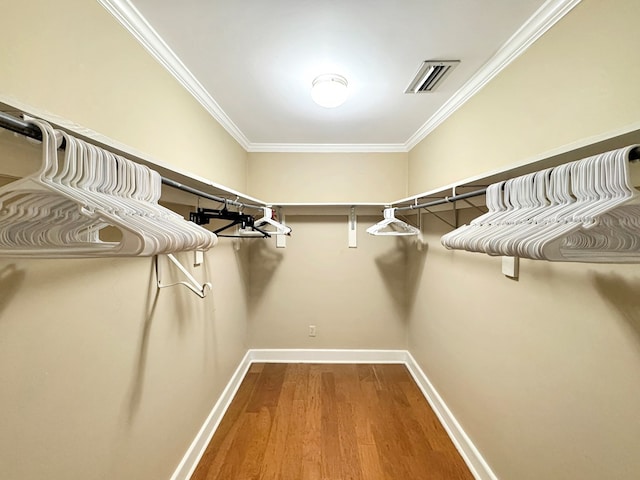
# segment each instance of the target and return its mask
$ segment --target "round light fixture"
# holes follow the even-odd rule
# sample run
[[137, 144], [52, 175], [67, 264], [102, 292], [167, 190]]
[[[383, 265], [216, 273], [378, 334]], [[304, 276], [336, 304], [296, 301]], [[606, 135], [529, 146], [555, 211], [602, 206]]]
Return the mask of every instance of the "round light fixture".
[[338, 107], [345, 102], [348, 96], [347, 88], [348, 84], [347, 80], [342, 76], [335, 74], [324, 74], [315, 78], [312, 83], [311, 95], [314, 102], [323, 107], [328, 108]]

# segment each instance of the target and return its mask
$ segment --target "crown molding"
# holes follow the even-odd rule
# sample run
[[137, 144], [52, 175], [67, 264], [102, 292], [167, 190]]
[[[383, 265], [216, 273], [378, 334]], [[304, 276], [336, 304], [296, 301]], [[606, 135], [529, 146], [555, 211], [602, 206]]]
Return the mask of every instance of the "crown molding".
[[298, 144], [252, 143], [246, 137], [193, 75], [129, 0], [97, 0], [100, 4], [118, 20], [144, 47], [158, 61], [172, 74], [247, 152], [308, 153], [363, 153], [380, 152], [387, 153], [408, 152], [433, 131], [468, 100], [578, 4], [581, 0], [548, 0], [500, 49], [487, 63], [403, 144]]
[[582, 0], [547, 0], [528, 20], [469, 81], [464, 84], [438, 111], [409, 138], [405, 144], [405, 148], [408, 152], [433, 131], [451, 115], [521, 54], [579, 3]]
[[247, 138], [222, 109], [199, 81], [195, 77], [129, 0], [97, 0], [100, 4], [122, 24], [158, 62], [170, 72], [178, 81], [222, 126], [244, 149], [248, 151], [249, 143]]
[[253, 152], [266, 153], [270, 152], [277, 153], [379, 153], [404, 153], [408, 152], [405, 144], [299, 144], [285, 143], [281, 144], [273, 143], [250, 143], [247, 149], [248, 152]]

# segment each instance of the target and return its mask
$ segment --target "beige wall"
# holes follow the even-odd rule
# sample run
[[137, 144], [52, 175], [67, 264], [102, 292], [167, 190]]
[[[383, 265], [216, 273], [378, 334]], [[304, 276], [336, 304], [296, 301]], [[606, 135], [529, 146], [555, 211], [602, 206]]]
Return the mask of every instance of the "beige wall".
[[[636, 410], [640, 393], [640, 312], [637, 293], [640, 283], [637, 266], [548, 263], [541, 261], [521, 261], [519, 282], [502, 276], [500, 259], [472, 253], [446, 251], [438, 239], [449, 227], [431, 217], [425, 230], [429, 247], [423, 262], [410, 261], [418, 271], [415, 301], [409, 305], [409, 349], [500, 479], [529, 479], [632, 480], [640, 473], [640, 421]], [[410, 191], [421, 191], [513, 163], [573, 141], [614, 130], [637, 121], [640, 102], [637, 86], [640, 41], [633, 26], [640, 13], [640, 3], [633, 1], [606, 2], [583, 0], [571, 13], [410, 153]]]
[[390, 202], [407, 196], [407, 183], [408, 153], [249, 153], [248, 189], [252, 195], [274, 203], [293, 203], [318, 202], [341, 203]]
[[[34, 260], [0, 259], [0, 395], [0, 478], [27, 480], [44, 479], [169, 479], [246, 351], [246, 254], [223, 242], [207, 254], [204, 267], [193, 268], [195, 278], [212, 280], [215, 290], [203, 301], [181, 286], [157, 291], [151, 258], [64, 260]], [[95, 1], [66, 0], [62, 3], [38, 0], [31, 2], [4, 2], [2, 9], [3, 32], [7, 40], [0, 44], [0, 93], [68, 119], [153, 156], [161, 161], [243, 191], [246, 187], [246, 153], [174, 79]], [[36, 170], [41, 149], [0, 130], [0, 176], [20, 177]], [[188, 254], [179, 256], [189, 265]]]
[[193, 98], [97, 1], [67, 0], [60, 2], [36, 0], [29, 2], [2, 2], [2, 23], [4, 35], [9, 40], [0, 43], [0, 93], [42, 110], [48, 111], [148, 154], [162, 162], [202, 176], [220, 184], [242, 191], [246, 190], [246, 152]]
[[[223, 242], [207, 253], [204, 266], [190, 269], [199, 281], [213, 281], [213, 292], [203, 300], [181, 286], [157, 291], [152, 258], [54, 260], [0, 259], [0, 383], [4, 386], [0, 391], [0, 477], [10, 479], [150, 479], [169, 478], [246, 352], [247, 286], [247, 250]], [[1, 175], [21, 176], [38, 166], [41, 148], [5, 131], [0, 136]], [[173, 267], [166, 265], [164, 282], [181, 280]], [[191, 253], [178, 255], [186, 266], [192, 264]]]
[[[403, 241], [393, 237], [373, 237], [364, 231], [382, 217], [358, 216], [357, 248], [348, 248], [348, 216], [287, 216], [286, 221], [294, 229], [285, 249], [275, 249], [273, 240], [252, 240], [250, 246], [251, 283], [248, 343], [250, 348], [333, 348], [406, 349], [406, 313], [407, 296], [405, 272], [406, 266], [406, 252]], [[308, 336], [308, 325], [317, 325], [317, 336], [313, 338]]]
[[212, 279], [216, 286], [213, 293], [203, 301], [181, 286], [157, 291], [151, 258], [74, 260], [0, 260], [0, 367], [2, 426], [0, 433], [0, 477], [10, 479], [167, 479], [172, 474], [244, 354], [245, 316], [243, 293], [232, 250], [220, 246], [206, 256], [208, 275], [196, 271], [196, 277]]
[[639, 441], [640, 423], [636, 408], [640, 397], [640, 311], [637, 294], [640, 284], [637, 265], [571, 264], [521, 260], [519, 282], [501, 275], [501, 258], [459, 251], [449, 251], [440, 245], [439, 238], [449, 227], [426, 215], [425, 239], [430, 246], [424, 258], [415, 251], [414, 267], [420, 270], [409, 326], [409, 349], [465, 430], [499, 478], [503, 480], [565, 480], [636, 479], [640, 470]]
[[640, 76], [640, 38], [637, 34], [636, 20], [640, 12], [640, 3], [635, 0], [618, 0], [614, 2], [584, 0], [556, 25], [417, 146], [409, 153], [409, 194], [415, 194], [455, 182], [478, 174], [525, 161], [532, 157], [573, 142], [638, 123], [640, 107], [637, 80]]

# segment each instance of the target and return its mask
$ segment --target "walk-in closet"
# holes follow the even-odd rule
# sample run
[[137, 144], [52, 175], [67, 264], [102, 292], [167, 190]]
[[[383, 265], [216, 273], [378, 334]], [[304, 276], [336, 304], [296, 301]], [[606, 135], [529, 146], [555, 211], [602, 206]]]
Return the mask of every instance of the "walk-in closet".
[[631, 480], [640, 478], [640, 72], [639, 1], [574, 0], [367, 2], [81, 0], [4, 2], [0, 8], [4, 38], [0, 52], [0, 480], [436, 480]]

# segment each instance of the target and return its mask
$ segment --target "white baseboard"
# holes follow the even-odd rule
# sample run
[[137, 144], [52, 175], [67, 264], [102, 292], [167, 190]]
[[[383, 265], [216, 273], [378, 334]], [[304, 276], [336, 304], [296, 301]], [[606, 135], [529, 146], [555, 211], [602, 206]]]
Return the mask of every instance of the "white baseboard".
[[188, 480], [191, 476], [252, 363], [394, 363], [405, 364], [414, 379], [472, 473], [476, 480], [498, 480], [480, 453], [471, 441], [411, 354], [405, 350], [354, 350], [328, 349], [324, 350], [302, 349], [254, 349], [247, 352], [240, 364], [171, 478], [171, 480]]
[[426, 375], [419, 366], [411, 354], [407, 350], [405, 364], [417, 384], [467, 465], [476, 480], [499, 480], [493, 472], [478, 450], [467, 435]]
[[405, 363], [406, 359], [406, 350], [374, 350], [340, 349], [254, 349], [249, 351], [252, 362], [257, 363], [330, 363], [336, 364], [343, 363]]
[[251, 365], [250, 355], [250, 351], [245, 355], [198, 433], [185, 454], [182, 460], [172, 475], [171, 480], [188, 480], [195, 470], [198, 464], [236, 393]]

